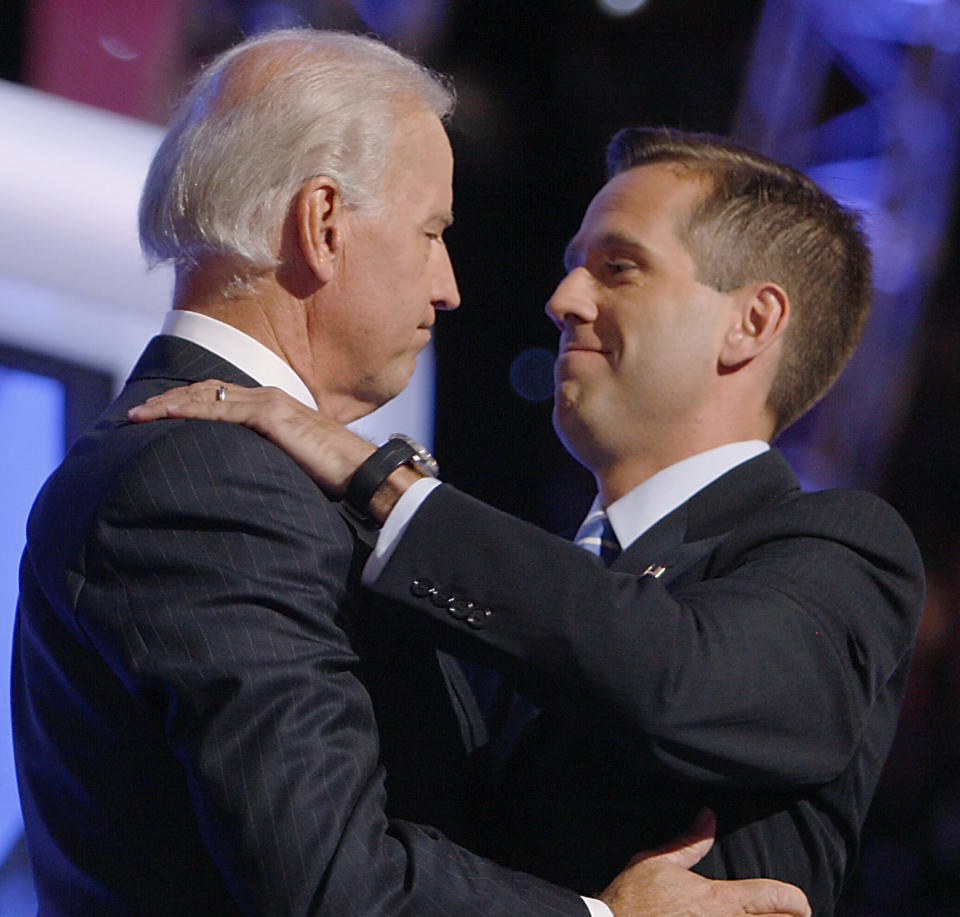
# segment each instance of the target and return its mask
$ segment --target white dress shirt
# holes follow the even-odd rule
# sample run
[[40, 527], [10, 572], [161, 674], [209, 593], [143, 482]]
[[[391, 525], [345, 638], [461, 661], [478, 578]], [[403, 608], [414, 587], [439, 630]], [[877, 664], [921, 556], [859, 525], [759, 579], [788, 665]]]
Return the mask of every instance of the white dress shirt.
[[[768, 443], [758, 440], [751, 440], [726, 444], [684, 459], [658, 472], [606, 507], [607, 516], [622, 548], [626, 548], [656, 523], [708, 485], [738, 465], [768, 450]], [[590, 512], [600, 509], [599, 494], [591, 507]]]

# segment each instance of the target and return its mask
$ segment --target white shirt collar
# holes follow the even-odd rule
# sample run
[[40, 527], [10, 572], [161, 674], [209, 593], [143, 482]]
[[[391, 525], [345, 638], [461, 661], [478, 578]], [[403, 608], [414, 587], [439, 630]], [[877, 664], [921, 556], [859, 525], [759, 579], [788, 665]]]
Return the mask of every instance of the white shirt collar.
[[161, 333], [182, 338], [205, 348], [231, 363], [262, 385], [279, 388], [315, 411], [318, 405], [303, 381], [285, 361], [263, 344], [235, 327], [203, 314], [184, 310], [172, 310], [166, 314]]
[[[758, 439], [726, 444], [682, 460], [660, 471], [637, 486], [606, 508], [613, 529], [621, 546], [625, 548], [656, 523], [708, 485], [738, 465], [768, 450], [770, 445]], [[591, 507], [588, 517], [601, 508], [598, 495]]]

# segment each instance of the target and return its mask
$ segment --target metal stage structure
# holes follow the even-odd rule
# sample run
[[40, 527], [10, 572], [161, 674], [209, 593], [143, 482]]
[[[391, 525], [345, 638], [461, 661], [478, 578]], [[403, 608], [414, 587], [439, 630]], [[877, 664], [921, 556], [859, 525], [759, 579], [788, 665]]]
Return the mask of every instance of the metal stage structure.
[[916, 330], [938, 269], [939, 253], [951, 220], [960, 136], [960, 3], [955, 0], [767, 0], [759, 23], [733, 133], [738, 140], [804, 170], [837, 197], [863, 211], [875, 258], [875, 303], [860, 350], [825, 402], [785, 437], [783, 445], [806, 483], [817, 486], [854, 484], [875, 487], [893, 436], [905, 412], [912, 384]]

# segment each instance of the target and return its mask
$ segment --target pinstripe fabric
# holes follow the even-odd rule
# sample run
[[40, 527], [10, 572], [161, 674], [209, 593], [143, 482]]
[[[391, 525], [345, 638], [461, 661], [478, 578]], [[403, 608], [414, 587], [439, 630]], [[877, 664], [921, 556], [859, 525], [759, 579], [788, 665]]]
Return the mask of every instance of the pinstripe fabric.
[[[924, 577], [917, 547], [900, 517], [880, 499], [854, 490], [802, 493], [783, 457], [774, 450], [752, 459], [713, 482], [627, 547], [607, 570], [579, 548], [442, 485], [430, 494], [398, 543], [375, 588], [446, 629], [449, 644], [514, 676], [543, 713], [519, 739], [496, 797], [486, 801], [489, 841], [481, 848], [509, 863], [588, 892], [605, 886], [631, 852], [661, 843], [691, 822], [701, 805], [718, 814], [718, 842], [696, 869], [716, 879], [769, 876], [796, 883], [807, 892], [814, 914], [829, 917], [856, 852], [858, 837], [895, 727], [923, 597]], [[490, 611], [477, 629], [411, 585], [428, 583], [439, 593]]]
[[125, 424], [126, 408], [171, 385], [213, 376], [246, 385], [253, 381], [197, 345], [162, 336], [151, 343], [117, 402], [77, 445], [41, 492], [29, 521], [14, 649], [13, 693], [15, 746], [30, 853], [44, 917], [67, 915], [420, 915], [582, 915], [585, 907], [577, 896], [473, 857], [434, 830], [388, 819], [376, 724], [354, 636], [361, 629], [348, 581], [354, 542], [333, 505], [295, 463], [258, 435], [234, 425], [186, 421]]

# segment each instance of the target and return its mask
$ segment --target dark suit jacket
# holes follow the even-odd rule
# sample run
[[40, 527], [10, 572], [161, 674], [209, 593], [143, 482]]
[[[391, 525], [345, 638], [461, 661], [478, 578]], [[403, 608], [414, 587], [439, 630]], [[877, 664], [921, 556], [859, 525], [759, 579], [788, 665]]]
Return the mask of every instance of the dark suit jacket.
[[[163, 335], [151, 342], [118, 399], [73, 449], [40, 493], [29, 520], [16, 628], [12, 683], [15, 749], [28, 844], [43, 917], [67, 915], [368, 915], [581, 915], [585, 907], [574, 894], [495, 866], [456, 847], [436, 830], [388, 819], [376, 724], [354, 641], [357, 617], [347, 595], [354, 541], [337, 509], [291, 459], [252, 431], [230, 424], [174, 420], [134, 426], [124, 419], [127, 408], [173, 385], [214, 377], [246, 385], [253, 381], [203, 348]], [[430, 767], [448, 766], [441, 753]]]
[[[804, 888], [818, 917], [829, 915], [855, 853], [859, 831], [892, 738], [923, 595], [923, 569], [913, 539], [891, 507], [867, 494], [850, 490], [804, 494], [780, 454], [771, 451], [731, 471], [653, 527], [607, 569], [584, 551], [442, 486], [431, 494], [408, 528], [376, 587], [387, 597], [411, 604], [444, 628], [449, 647], [515, 675], [545, 711], [521, 739], [500, 789], [484, 798], [490, 832], [487, 849], [502, 861], [590, 893], [608, 882], [629, 856], [683, 826], [705, 802], [719, 814], [719, 842], [700, 869], [713, 877], [771, 876], [794, 882]], [[660, 578], [642, 574], [652, 564], [666, 567]]]

